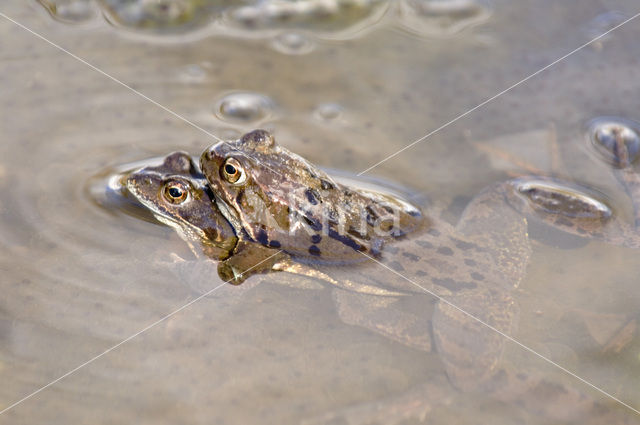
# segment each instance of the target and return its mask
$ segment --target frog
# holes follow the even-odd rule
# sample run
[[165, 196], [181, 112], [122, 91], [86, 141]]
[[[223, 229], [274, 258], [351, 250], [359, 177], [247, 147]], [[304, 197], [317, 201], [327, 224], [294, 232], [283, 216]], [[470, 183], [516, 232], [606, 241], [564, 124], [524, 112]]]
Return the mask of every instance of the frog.
[[[229, 184], [218, 184], [220, 180], [210, 177], [209, 182], [214, 192], [224, 199], [222, 203], [231, 206], [223, 211], [230, 222], [243, 229], [252, 240], [267, 247], [282, 248], [289, 254], [301, 260], [312, 256], [314, 262], [352, 263], [367, 260], [360, 253], [377, 255], [390, 240], [401, 238], [420, 226], [423, 220], [420, 209], [398, 196], [361, 189], [357, 190], [339, 183], [327, 173], [299, 156], [278, 146], [271, 135], [265, 131], [254, 131], [240, 139], [244, 150], [251, 149], [251, 161], [264, 164], [273, 163], [264, 168], [265, 178], [252, 178], [248, 180], [239, 156], [226, 158], [226, 153], [237, 148], [228, 143], [217, 145], [217, 149], [226, 151], [216, 157], [225, 163], [201, 162], [211, 176], [220, 174]], [[305, 185], [299, 184], [302, 178], [306, 181]]]
[[[501, 208], [500, 215], [495, 215], [496, 202], [506, 203], [504, 185], [498, 184], [485, 190], [470, 203], [457, 226], [453, 226], [433, 213], [422, 222], [416, 238], [412, 233], [393, 237], [394, 243], [386, 247], [377, 257], [393, 267], [398, 267], [387, 254], [392, 254], [404, 262], [411, 261], [421, 252], [435, 255], [423, 268], [433, 279], [431, 286], [421, 285], [448, 299], [495, 327], [490, 331], [465, 317], [447, 304], [425, 302], [425, 314], [415, 315], [407, 312], [397, 300], [408, 299], [410, 295], [426, 295], [419, 288], [390, 280], [388, 276], [373, 276], [363, 263], [351, 265], [348, 272], [341, 274], [336, 264], [307, 263], [284, 252], [279, 261], [268, 264], [272, 271], [287, 271], [294, 275], [305, 275], [333, 285], [333, 296], [339, 315], [345, 323], [361, 326], [412, 347], [427, 351], [437, 351], [444, 362], [449, 381], [460, 389], [478, 388], [491, 379], [501, 383], [503, 395], [512, 392], [502, 381], [504, 375], [497, 372], [504, 341], [494, 329], [508, 333], [517, 318], [517, 306], [510, 292], [518, 284], [530, 254], [526, 231], [526, 221], [515, 208]], [[168, 156], [163, 167], [137, 171], [138, 176], [150, 171], [160, 176], [150, 196], [141, 196], [142, 191], [136, 188], [144, 179], [139, 177], [129, 180], [128, 187], [160, 218], [196, 245], [202, 244], [203, 233], [181, 230], [195, 225], [174, 209], [157, 207], [154, 202], [166, 202], [158, 196], [165, 184], [177, 176], [188, 181], [187, 190], [197, 190], [207, 183], [205, 178], [185, 153], [179, 153], [181, 166], [175, 167], [176, 160]], [[184, 198], [205, 200], [196, 207], [213, 213], [217, 220], [223, 220], [228, 206], [216, 191], [203, 190], [205, 196]], [[279, 253], [279, 249], [254, 241], [240, 229], [231, 234], [226, 226], [226, 235], [247, 243], [266, 253]], [[582, 395], [562, 388], [558, 400], [567, 400], [566, 395], [573, 394], [575, 399], [585, 400]], [[474, 275], [477, 285], [486, 280], [493, 282], [478, 291], [473, 286]], [[233, 259], [233, 249], [226, 248], [225, 255], [212, 257]], [[427, 391], [430, 401], [436, 392], [432, 385]], [[462, 264], [466, 270], [466, 275], [455, 270]], [[367, 282], [354, 282], [354, 275]], [[424, 402], [424, 392], [417, 395]], [[190, 217], [201, 217], [207, 214], [195, 214]], [[574, 199], [565, 193], [567, 201]], [[251, 266], [260, 261], [257, 256]], [[412, 213], [412, 218], [423, 216]], [[510, 399], [518, 397], [511, 393]]]
[[[174, 229], [188, 245], [195, 256], [212, 260], [217, 263], [218, 274], [223, 280], [241, 282], [251, 275], [274, 269], [280, 257], [274, 252], [265, 250], [255, 244], [247, 243], [243, 232], [237, 233], [221, 212], [209, 187], [206, 180], [189, 154], [181, 150], [167, 155], [160, 165], [149, 165], [123, 173], [119, 177], [121, 189], [127, 189], [123, 196], [132, 198], [153, 214], [156, 220]], [[263, 260], [263, 267], [254, 266]]]
[[[235, 228], [222, 212], [227, 209], [225, 204], [219, 202], [207, 184], [206, 179], [188, 152], [178, 151], [165, 156], [160, 165], [148, 165], [119, 173], [117, 177], [120, 197], [130, 198], [145, 208], [160, 222], [175, 230], [188, 245], [196, 257], [214, 261], [217, 265], [217, 272], [220, 279], [231, 284], [238, 285], [246, 281], [249, 277], [260, 274], [282, 271], [327, 281], [341, 287], [341, 283], [320, 272], [291, 261], [290, 256], [268, 247], [254, 243], [242, 229]], [[346, 288], [364, 293], [392, 295], [393, 291], [387, 291], [364, 284], [350, 283]]]
[[[265, 130], [255, 130], [232, 142], [216, 143], [201, 154], [200, 167], [219, 202], [227, 205], [228, 219], [242, 225], [251, 239], [263, 246], [281, 249], [301, 264], [310, 265], [343, 284], [334, 289], [334, 299], [339, 313], [344, 322], [366, 328], [414, 348], [438, 352], [450, 381], [458, 389], [468, 391], [491, 387], [501, 372], [500, 362], [507, 336], [511, 334], [517, 322], [518, 308], [513, 296], [525, 274], [532, 250], [528, 235], [528, 221], [537, 220], [571, 234], [635, 248], [640, 240], [635, 225], [627, 224], [613, 214], [612, 209], [589, 188], [553, 177], [527, 176], [496, 183], [481, 191], [466, 207], [457, 224], [449, 224], [437, 210], [426, 213], [398, 199], [393, 200], [339, 185], [318, 167], [276, 143], [274, 136]], [[636, 156], [626, 141], [614, 136], [602, 144], [602, 150], [615, 157], [616, 173], [632, 198], [638, 196], [639, 179], [632, 166]], [[378, 211], [395, 206], [401, 231], [377, 234], [375, 225], [364, 226], [360, 232], [343, 231], [371, 210]], [[429, 330], [420, 317], [401, 311], [399, 299], [426, 294], [437, 297]], [[355, 276], [367, 282], [367, 287], [379, 287], [383, 296], [348, 290]], [[326, 203], [330, 212], [338, 209], [347, 226], [321, 219]], [[300, 232], [296, 220], [284, 218], [283, 210], [290, 215], [306, 217], [310, 223], [323, 223]], [[382, 265], [392, 273], [371, 272], [366, 268], [373, 261]], [[275, 219], [260, 222], [265, 213]], [[353, 193], [360, 194], [353, 203]], [[327, 240], [323, 248], [317, 243]], [[340, 237], [332, 237], [332, 230]]]

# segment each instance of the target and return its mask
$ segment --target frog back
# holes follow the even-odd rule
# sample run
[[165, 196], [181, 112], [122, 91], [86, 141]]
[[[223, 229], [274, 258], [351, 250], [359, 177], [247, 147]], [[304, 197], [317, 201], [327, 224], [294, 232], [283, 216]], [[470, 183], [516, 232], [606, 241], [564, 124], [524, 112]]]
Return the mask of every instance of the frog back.
[[276, 144], [272, 135], [262, 130], [256, 130], [231, 143], [219, 143], [206, 150], [201, 157], [201, 167], [214, 191], [229, 208], [230, 219], [239, 223], [250, 238], [265, 246], [282, 249], [301, 261], [328, 263], [348, 263], [367, 260], [363, 253], [378, 256], [387, 242], [404, 236], [418, 228], [423, 220], [421, 210], [401, 197], [383, 190], [363, 189], [342, 184], [322, 170], [301, 157]]

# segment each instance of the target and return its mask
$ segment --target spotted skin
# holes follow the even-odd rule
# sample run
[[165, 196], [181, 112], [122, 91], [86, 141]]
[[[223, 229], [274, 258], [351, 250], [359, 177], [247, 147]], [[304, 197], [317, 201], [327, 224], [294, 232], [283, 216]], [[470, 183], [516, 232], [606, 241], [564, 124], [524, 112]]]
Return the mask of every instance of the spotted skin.
[[[407, 202], [391, 195], [355, 189], [339, 184], [323, 171], [299, 156], [278, 145], [272, 135], [263, 130], [257, 130], [245, 135], [237, 141], [217, 144], [206, 150], [201, 157], [201, 167], [213, 190], [221, 200], [230, 206], [231, 213], [240, 222], [247, 233], [253, 240], [270, 247], [273, 240], [277, 240], [281, 248], [293, 256], [304, 257], [310, 256], [328, 263], [346, 263], [363, 261], [362, 252], [377, 257], [387, 242], [400, 238], [421, 225], [423, 218], [420, 210]], [[242, 178], [234, 175], [229, 179], [225, 168], [229, 163], [242, 172]]]

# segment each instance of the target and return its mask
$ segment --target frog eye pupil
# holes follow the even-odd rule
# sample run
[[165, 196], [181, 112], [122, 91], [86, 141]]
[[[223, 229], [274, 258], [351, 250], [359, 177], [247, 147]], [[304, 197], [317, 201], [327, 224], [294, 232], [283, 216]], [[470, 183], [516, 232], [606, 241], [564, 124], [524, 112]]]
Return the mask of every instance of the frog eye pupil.
[[225, 167], [225, 172], [229, 175], [233, 175], [237, 173], [237, 169], [232, 165], [230, 164], [226, 164]]
[[232, 184], [242, 184], [245, 180], [244, 171], [241, 164], [237, 160], [233, 158], [229, 158], [224, 164], [220, 170], [221, 176], [228, 182]]
[[169, 190], [169, 195], [172, 197], [176, 198], [180, 198], [181, 197], [183, 193], [182, 190], [176, 187], [171, 187]]
[[174, 181], [166, 184], [163, 189], [163, 195], [165, 199], [169, 202], [173, 204], [178, 204], [182, 203], [187, 200], [189, 192], [188, 191], [188, 187], [183, 183]]

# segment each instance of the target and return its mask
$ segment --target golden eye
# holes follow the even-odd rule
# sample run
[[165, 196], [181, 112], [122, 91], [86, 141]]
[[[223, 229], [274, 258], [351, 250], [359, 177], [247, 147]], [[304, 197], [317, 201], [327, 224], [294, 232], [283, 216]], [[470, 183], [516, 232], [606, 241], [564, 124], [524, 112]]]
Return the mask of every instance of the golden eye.
[[178, 204], [182, 203], [188, 199], [189, 191], [189, 186], [183, 182], [177, 181], [170, 181], [165, 184], [163, 188], [163, 195], [165, 199], [169, 202], [173, 204]]
[[235, 184], [240, 184], [244, 182], [246, 178], [243, 168], [237, 160], [233, 158], [228, 158], [225, 162], [221, 170], [223, 178], [230, 183]]

